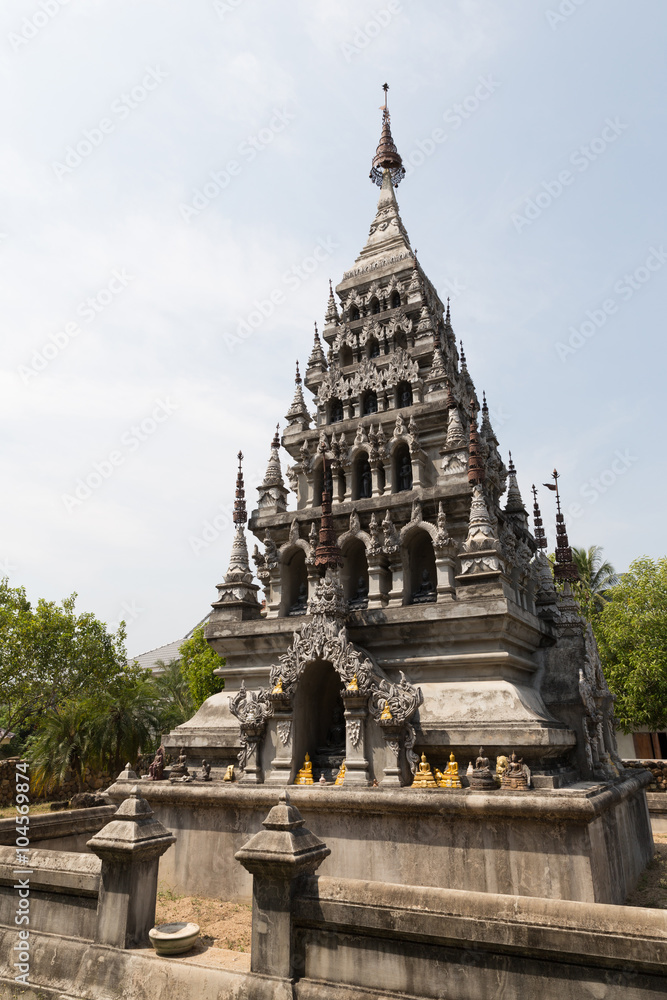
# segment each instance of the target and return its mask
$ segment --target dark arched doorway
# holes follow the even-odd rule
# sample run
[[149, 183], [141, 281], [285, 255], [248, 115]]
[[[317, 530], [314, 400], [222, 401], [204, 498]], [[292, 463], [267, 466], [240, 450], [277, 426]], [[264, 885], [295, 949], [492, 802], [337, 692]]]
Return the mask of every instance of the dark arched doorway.
[[303, 764], [307, 752], [313, 763], [313, 777], [317, 782], [322, 774], [327, 781], [333, 781], [345, 757], [345, 722], [342, 695], [343, 684], [331, 663], [326, 661], [315, 661], [307, 664], [300, 678], [294, 698], [294, 730], [293, 741], [294, 751], [292, 781]]

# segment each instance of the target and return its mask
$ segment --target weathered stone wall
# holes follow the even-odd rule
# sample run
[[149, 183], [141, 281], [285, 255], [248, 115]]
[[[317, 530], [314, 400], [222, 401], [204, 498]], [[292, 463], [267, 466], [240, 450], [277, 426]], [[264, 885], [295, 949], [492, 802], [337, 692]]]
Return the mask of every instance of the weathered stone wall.
[[[0, 808], [14, 804], [15, 784], [15, 778], [16, 764], [23, 763], [19, 757], [0, 759]], [[76, 781], [73, 777], [71, 780], [66, 781], [48, 793], [37, 794], [31, 787], [30, 798], [34, 801], [55, 801], [68, 799], [80, 790]], [[113, 776], [108, 772], [101, 772], [86, 768], [82, 787], [83, 791], [96, 791], [106, 788], [113, 780]]]
[[652, 782], [647, 787], [647, 792], [667, 792], [667, 760], [657, 759], [637, 759], [633, 760], [623, 760], [625, 768], [636, 770], [647, 770], [652, 774], [653, 778]]
[[[649, 776], [640, 771], [610, 788], [593, 791], [590, 787], [524, 792], [429, 791], [290, 787], [290, 797], [312, 830], [316, 831], [333, 851], [322, 867], [322, 874], [398, 883], [603, 902], [623, 902], [654, 852], [643, 784]], [[259, 828], [281, 791], [266, 785], [211, 783], [207, 786], [141, 781], [141, 791], [164, 826], [178, 838], [160, 862], [160, 876], [174, 891], [246, 901], [251, 897], [250, 875], [229, 860]], [[113, 802], [122, 802], [132, 783], [118, 781], [108, 790]]]

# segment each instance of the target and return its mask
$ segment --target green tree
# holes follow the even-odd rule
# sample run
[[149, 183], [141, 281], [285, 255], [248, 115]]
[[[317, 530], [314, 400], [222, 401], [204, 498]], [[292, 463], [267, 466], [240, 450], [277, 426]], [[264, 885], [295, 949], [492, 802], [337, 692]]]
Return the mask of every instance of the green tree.
[[89, 720], [87, 728], [89, 733], [89, 764], [117, 775], [127, 760], [134, 764], [140, 751], [152, 749], [159, 731], [159, 714], [157, 708], [156, 690], [149, 671], [141, 670], [132, 665], [122, 674], [115, 678], [95, 700], [89, 703]]
[[66, 780], [72, 774], [76, 779], [78, 790], [82, 790], [82, 782], [90, 745], [90, 710], [86, 701], [67, 700], [57, 708], [48, 708], [40, 718], [38, 727], [27, 743], [28, 756], [31, 763], [31, 779], [37, 791], [51, 791]]
[[644, 557], [634, 561], [615, 587], [608, 590], [601, 610], [592, 616], [592, 624], [603, 662], [606, 679], [616, 699], [615, 713], [622, 729], [626, 733], [639, 730], [658, 731], [667, 729], [667, 557], [656, 561]]
[[619, 581], [613, 566], [602, 557], [603, 548], [594, 544], [587, 549], [572, 547], [573, 560], [578, 570], [580, 579], [575, 586], [576, 595], [584, 600], [586, 607], [581, 610], [588, 610], [588, 618], [593, 613], [601, 611], [609, 597], [610, 589], [617, 585]]
[[214, 676], [213, 671], [225, 664], [225, 660], [215, 653], [206, 641], [204, 634], [204, 626], [200, 625], [195, 630], [192, 636], [183, 643], [179, 650], [181, 658], [181, 669], [187, 681], [194, 709], [198, 709], [209, 696], [224, 689], [224, 679]]
[[194, 714], [194, 708], [187, 679], [181, 670], [180, 660], [175, 659], [165, 663], [159, 659], [156, 664], [163, 669], [160, 674], [154, 674], [152, 680], [155, 693], [155, 710], [157, 714], [159, 733], [167, 732], [189, 719]]
[[2, 732], [9, 730], [19, 732], [58, 706], [75, 697], [79, 699], [104, 689], [125, 670], [124, 623], [114, 635], [91, 613], [77, 614], [75, 610], [76, 593], [59, 603], [40, 600], [35, 607], [30, 603], [23, 588], [10, 588], [7, 578], [0, 580], [0, 699]]

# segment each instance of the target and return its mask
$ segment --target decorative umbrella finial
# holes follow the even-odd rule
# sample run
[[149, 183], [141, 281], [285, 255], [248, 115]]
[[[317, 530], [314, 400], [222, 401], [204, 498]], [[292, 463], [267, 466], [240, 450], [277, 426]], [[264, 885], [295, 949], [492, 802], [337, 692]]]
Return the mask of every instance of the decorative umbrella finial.
[[405, 169], [392, 137], [390, 125], [390, 118], [387, 100], [388, 85], [386, 82], [383, 86], [385, 97], [384, 103], [381, 109], [383, 113], [381, 136], [372, 163], [372, 167], [369, 175], [371, 180], [378, 186], [382, 186], [382, 181], [385, 169], [389, 171], [392, 184], [396, 188], [405, 175]]
[[238, 526], [243, 525], [247, 519], [243, 473], [242, 468], [243, 453], [239, 451], [237, 456], [239, 465], [237, 475], [235, 497], [233, 516], [233, 523]]

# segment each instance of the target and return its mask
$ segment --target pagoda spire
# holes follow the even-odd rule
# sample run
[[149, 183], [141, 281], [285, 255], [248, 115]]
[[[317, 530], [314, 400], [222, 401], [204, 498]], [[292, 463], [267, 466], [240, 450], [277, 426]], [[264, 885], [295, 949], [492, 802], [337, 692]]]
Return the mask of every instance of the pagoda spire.
[[556, 521], [556, 532], [557, 536], [556, 543], [554, 573], [555, 580], [566, 582], [579, 580], [579, 574], [576, 566], [573, 561], [571, 548], [569, 543], [565, 521], [561, 508], [558, 480], [560, 476], [554, 468], [552, 475], [555, 484], [547, 483], [543, 484], [556, 493], [556, 504], [557, 508]]
[[447, 297], [447, 302], [445, 320], [445, 325], [447, 328], [451, 328], [450, 301], [450, 296]]
[[325, 326], [338, 326], [340, 319], [334, 295], [331, 278], [329, 281], [329, 295], [325, 317]]
[[383, 184], [384, 171], [389, 171], [392, 185], [396, 188], [405, 175], [405, 169], [391, 134], [390, 119], [387, 100], [388, 84], [384, 83], [383, 88], [385, 97], [384, 104], [381, 109], [383, 111], [381, 136], [373, 160], [369, 177], [380, 188]]
[[323, 443], [320, 447], [323, 464], [322, 468], [323, 478], [322, 501], [322, 510], [319, 533], [319, 541], [316, 549], [314, 564], [321, 576], [329, 569], [335, 570], [343, 564], [342, 553], [338, 545], [332, 513], [332, 498], [330, 487], [329, 469], [326, 454], [326, 448]]
[[546, 549], [548, 545], [540, 509], [537, 498], [538, 494], [535, 486], [533, 483], [532, 490], [534, 501], [533, 508], [534, 536], [538, 549]]
[[507, 499], [505, 509], [505, 513], [522, 521], [527, 527], [527, 514], [518, 485], [516, 471], [510, 451], [509, 458], [508, 478], [509, 476]]
[[212, 605], [214, 612], [211, 619], [220, 618], [258, 618], [261, 611], [257, 598], [258, 585], [253, 584], [253, 574], [250, 568], [244, 525], [247, 520], [247, 515], [243, 471], [242, 467], [243, 453], [238, 451], [238, 466], [233, 514], [235, 529], [228, 569], [223, 582], [217, 585], [218, 598]]
[[296, 363], [295, 386], [294, 398], [286, 416], [289, 426], [299, 425], [301, 429], [307, 429], [310, 425], [311, 419], [310, 414], [306, 406], [301, 386], [302, 380], [299, 369], [298, 359]]
[[314, 393], [317, 393], [317, 388], [323, 380], [324, 375], [328, 368], [328, 364], [326, 358], [318, 332], [317, 324], [315, 321], [314, 328], [314, 336], [313, 347], [308, 360], [304, 381], [305, 385]]
[[280, 444], [279, 427], [277, 423], [276, 430], [271, 445], [271, 449], [266, 471], [262, 484], [257, 488], [259, 496], [258, 503], [258, 509], [279, 512], [287, 511], [287, 498], [288, 492], [283, 479], [279, 455]]

